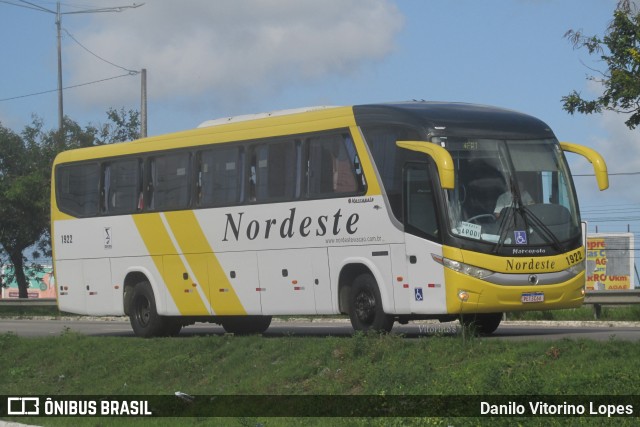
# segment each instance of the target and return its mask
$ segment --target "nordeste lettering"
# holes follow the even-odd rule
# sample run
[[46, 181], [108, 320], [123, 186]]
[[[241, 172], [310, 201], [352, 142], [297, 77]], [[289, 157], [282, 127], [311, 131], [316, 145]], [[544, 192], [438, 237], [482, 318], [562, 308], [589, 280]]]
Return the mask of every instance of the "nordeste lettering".
[[353, 213], [343, 222], [341, 208], [332, 215], [320, 215], [316, 217], [306, 216], [297, 223], [296, 216], [296, 208], [289, 208], [289, 215], [279, 221], [276, 217], [262, 220], [256, 219], [247, 220], [244, 216], [244, 211], [235, 214], [227, 213], [224, 236], [223, 241], [227, 241], [231, 238], [237, 241], [243, 238], [254, 240], [260, 236], [266, 239], [278, 237], [283, 239], [292, 238], [298, 234], [303, 237], [308, 237], [309, 235], [324, 236], [329, 232], [336, 236], [344, 230], [351, 235], [357, 232], [358, 228], [359, 214]]

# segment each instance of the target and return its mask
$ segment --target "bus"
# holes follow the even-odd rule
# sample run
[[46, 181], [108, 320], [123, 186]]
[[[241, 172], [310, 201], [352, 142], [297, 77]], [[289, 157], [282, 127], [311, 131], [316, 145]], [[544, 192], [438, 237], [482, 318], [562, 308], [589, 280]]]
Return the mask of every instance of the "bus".
[[176, 336], [184, 326], [199, 322], [219, 323], [229, 333], [263, 333], [276, 315], [348, 315], [355, 331], [390, 331], [395, 323], [427, 319], [473, 323], [480, 332], [491, 333], [499, 326], [503, 312], [572, 308], [584, 303], [585, 257], [578, 202], [564, 152], [578, 153], [591, 161], [600, 191], [608, 187], [607, 165], [599, 154], [586, 146], [559, 141], [545, 123], [526, 114], [490, 106], [424, 101], [336, 107], [317, 107], [211, 120], [191, 130], [126, 142], [60, 152], [53, 163], [51, 200], [52, 242], [58, 306], [61, 311], [89, 315], [127, 315], [137, 337]]

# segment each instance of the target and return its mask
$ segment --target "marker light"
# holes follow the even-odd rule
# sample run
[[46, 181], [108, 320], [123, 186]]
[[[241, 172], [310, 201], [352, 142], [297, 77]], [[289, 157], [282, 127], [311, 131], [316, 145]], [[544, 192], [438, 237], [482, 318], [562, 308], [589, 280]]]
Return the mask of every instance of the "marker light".
[[459, 290], [458, 293], [458, 297], [462, 302], [466, 302], [469, 298], [469, 294], [467, 291], [463, 290]]
[[493, 274], [495, 272], [488, 270], [484, 269], [470, 265], [457, 261], [452, 260], [433, 254], [432, 253], [432, 258], [437, 262], [457, 272], [474, 277], [479, 279], [483, 279]]

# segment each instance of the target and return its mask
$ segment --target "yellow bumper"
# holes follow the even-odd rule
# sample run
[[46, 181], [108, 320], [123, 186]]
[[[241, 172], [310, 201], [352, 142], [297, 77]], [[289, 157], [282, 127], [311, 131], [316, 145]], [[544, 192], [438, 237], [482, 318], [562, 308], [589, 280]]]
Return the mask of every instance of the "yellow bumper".
[[[497, 285], [459, 273], [449, 269], [445, 269], [445, 274], [447, 310], [449, 314], [470, 313], [483, 313], [573, 308], [581, 306], [584, 300], [585, 273], [583, 272], [568, 281], [551, 285], [511, 286]], [[522, 303], [522, 296], [529, 293], [544, 293], [544, 302]], [[463, 301], [459, 296], [461, 291], [466, 292], [467, 300]]]

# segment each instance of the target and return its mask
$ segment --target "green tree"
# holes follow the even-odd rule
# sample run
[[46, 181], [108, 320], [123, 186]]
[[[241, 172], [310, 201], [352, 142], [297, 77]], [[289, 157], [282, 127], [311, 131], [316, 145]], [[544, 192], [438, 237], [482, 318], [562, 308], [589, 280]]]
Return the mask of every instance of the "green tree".
[[140, 130], [141, 124], [139, 111], [135, 110], [126, 111], [123, 107], [119, 110], [111, 108], [107, 111], [108, 123], [100, 125], [98, 133], [96, 137], [98, 144], [106, 144], [134, 140], [140, 138]]
[[58, 130], [44, 131], [42, 120], [34, 116], [31, 124], [25, 127], [21, 136], [0, 124], [0, 246], [13, 266], [15, 277], [19, 287], [19, 298], [28, 298], [28, 284], [24, 269], [26, 258], [24, 253], [27, 248], [36, 246], [41, 254], [50, 254], [50, 193], [51, 165], [56, 155], [61, 151], [137, 138], [139, 134], [139, 116], [137, 111], [130, 111], [110, 109], [107, 114], [109, 120], [107, 124], [97, 126], [89, 125], [83, 128], [75, 122], [65, 117], [62, 135]]
[[19, 285], [19, 295], [22, 299], [27, 297], [27, 280], [24, 273], [24, 251], [30, 246], [36, 243], [49, 227], [48, 222], [48, 185], [49, 177], [43, 165], [42, 152], [37, 145], [29, 144], [18, 135], [5, 127], [0, 126], [0, 242], [14, 268], [15, 278]]
[[622, 0], [618, 4], [604, 37], [594, 36], [586, 36], [580, 31], [569, 30], [565, 35], [572, 43], [575, 49], [586, 49], [590, 55], [598, 55], [600, 59], [606, 66], [606, 70], [591, 69], [596, 75], [590, 75], [586, 79], [599, 83], [603, 89], [603, 93], [595, 99], [584, 99], [578, 91], [573, 91], [562, 99], [564, 109], [572, 114], [576, 112], [585, 114], [600, 113], [604, 111], [612, 111], [631, 115], [625, 123], [630, 129], [634, 129], [640, 122], [640, 14], [631, 0]]

